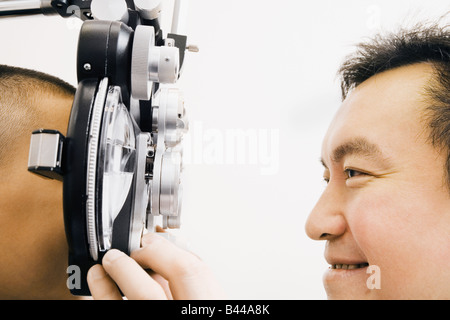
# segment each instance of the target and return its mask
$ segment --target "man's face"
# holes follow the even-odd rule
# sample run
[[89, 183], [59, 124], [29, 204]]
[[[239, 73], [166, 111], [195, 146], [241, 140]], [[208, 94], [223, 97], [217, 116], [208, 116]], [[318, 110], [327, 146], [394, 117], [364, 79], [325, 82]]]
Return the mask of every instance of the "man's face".
[[434, 148], [427, 139], [429, 133], [423, 114], [427, 103], [421, 93], [432, 75], [432, 66], [423, 63], [387, 71], [369, 79], [357, 87], [345, 100], [332, 122], [323, 142], [322, 151], [322, 160], [325, 166], [324, 177], [329, 183], [308, 219], [306, 229], [308, 235], [315, 240], [326, 240], [325, 258], [331, 266], [322, 279], [329, 299], [409, 299], [450, 298], [450, 214], [450, 197], [444, 169], [445, 153]]
[[0, 299], [44, 299], [71, 298], [69, 291], [66, 286], [67, 272], [67, 244], [64, 231], [62, 203], [62, 183], [54, 180], [44, 179], [27, 172], [28, 154], [31, 131], [40, 128], [56, 129], [65, 134], [72, 102], [71, 98], [62, 98], [43, 94], [40, 98], [38, 108], [39, 118], [37, 127], [32, 129], [28, 132], [17, 132], [14, 147], [10, 151], [10, 162], [5, 164], [0, 182], [0, 244], [1, 248], [0, 269]]

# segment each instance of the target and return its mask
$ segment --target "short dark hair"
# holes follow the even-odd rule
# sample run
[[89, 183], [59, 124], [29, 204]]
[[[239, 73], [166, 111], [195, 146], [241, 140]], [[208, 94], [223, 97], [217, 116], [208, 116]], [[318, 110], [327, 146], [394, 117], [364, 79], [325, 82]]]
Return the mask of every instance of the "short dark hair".
[[27, 135], [29, 136], [33, 130], [38, 129], [37, 126], [41, 117], [40, 113], [37, 107], [40, 96], [47, 95], [53, 95], [63, 97], [72, 97], [75, 93], [75, 88], [66, 82], [56, 77], [37, 71], [12, 66], [0, 65], [0, 166], [5, 163], [5, 159], [11, 152], [11, 146], [13, 146], [16, 140]]
[[74, 95], [76, 90], [72, 85], [61, 79], [51, 75], [37, 71], [29, 69], [5, 65], [0, 65], [0, 84], [3, 86], [7, 86], [8, 80], [16, 80], [16, 85], [18, 81], [27, 81], [31, 84], [35, 85], [37, 84], [41, 87], [50, 89], [59, 93], [63, 95]]
[[355, 53], [346, 57], [338, 72], [341, 79], [342, 100], [346, 98], [350, 91], [371, 77], [382, 72], [404, 66], [420, 63], [430, 63], [434, 70], [433, 78], [423, 89], [424, 100], [429, 102], [423, 113], [424, 120], [429, 129], [429, 139], [433, 146], [446, 152], [447, 157], [445, 171], [447, 184], [450, 188], [450, 26], [437, 23], [421, 23], [407, 29], [401, 29], [396, 33], [380, 34], [369, 40], [358, 45]]

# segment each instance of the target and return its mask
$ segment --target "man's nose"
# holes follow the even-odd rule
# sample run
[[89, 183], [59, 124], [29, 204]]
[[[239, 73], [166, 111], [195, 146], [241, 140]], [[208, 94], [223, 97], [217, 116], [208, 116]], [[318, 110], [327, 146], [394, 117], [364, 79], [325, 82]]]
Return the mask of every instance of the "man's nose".
[[309, 237], [314, 240], [330, 240], [344, 234], [347, 226], [344, 214], [344, 207], [345, 199], [342, 191], [329, 184], [308, 217], [305, 227], [306, 232]]

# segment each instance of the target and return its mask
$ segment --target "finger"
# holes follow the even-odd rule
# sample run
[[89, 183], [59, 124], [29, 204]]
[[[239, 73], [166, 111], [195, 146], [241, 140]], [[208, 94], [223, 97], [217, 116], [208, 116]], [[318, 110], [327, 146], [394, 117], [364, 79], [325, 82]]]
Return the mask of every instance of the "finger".
[[165, 293], [167, 298], [170, 300], [173, 300], [172, 293], [171, 293], [168, 281], [160, 275], [151, 270], [147, 270], [147, 273], [161, 286]]
[[163, 300], [167, 299], [164, 291], [158, 283], [148, 275], [146, 271], [141, 267], [132, 259], [124, 253], [116, 249], [112, 249], [107, 252], [103, 258], [102, 263], [105, 270], [118, 286], [126, 297], [131, 300]]
[[122, 296], [113, 280], [110, 278], [101, 265], [97, 264], [90, 268], [87, 275], [87, 280], [90, 291], [93, 298], [99, 300], [122, 300]]
[[207, 265], [195, 256], [187, 251], [181, 249], [162, 237], [150, 232], [142, 238], [143, 247], [132, 252], [131, 257], [144, 268], [149, 268], [168, 280], [172, 294], [175, 299], [220, 299], [224, 297], [223, 293], [221, 289]]

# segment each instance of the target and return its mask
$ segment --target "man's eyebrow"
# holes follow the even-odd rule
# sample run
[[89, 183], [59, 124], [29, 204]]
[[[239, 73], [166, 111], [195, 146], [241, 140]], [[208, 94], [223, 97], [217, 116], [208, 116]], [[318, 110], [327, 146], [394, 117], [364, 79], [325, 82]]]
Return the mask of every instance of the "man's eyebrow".
[[319, 160], [324, 168], [328, 169], [328, 167], [325, 162], [323, 158], [321, 157]]
[[[333, 150], [331, 156], [332, 161], [337, 163], [343, 160], [347, 156], [354, 155], [358, 155], [363, 156], [377, 160], [388, 160], [383, 154], [381, 150], [378, 145], [372, 143], [365, 138], [356, 138], [345, 142], [340, 145]], [[322, 157], [320, 160], [323, 166], [327, 169], [327, 165]]]

